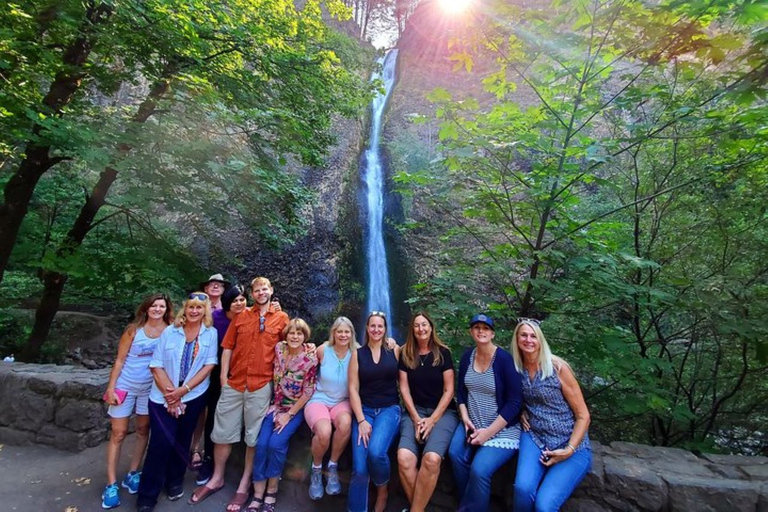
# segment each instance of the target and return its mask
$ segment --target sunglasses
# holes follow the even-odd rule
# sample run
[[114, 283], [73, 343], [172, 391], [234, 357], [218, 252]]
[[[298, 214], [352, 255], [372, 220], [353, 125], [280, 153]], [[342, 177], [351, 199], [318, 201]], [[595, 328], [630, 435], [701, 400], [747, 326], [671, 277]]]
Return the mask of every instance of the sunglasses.
[[198, 293], [193, 293], [189, 294], [188, 299], [197, 300], [204, 301], [202, 302], [209, 300], [208, 294], [196, 292]]
[[265, 316], [260, 316], [259, 323], [259, 332], [264, 332], [265, 328]]
[[374, 316], [378, 316], [386, 318], [386, 314], [384, 312], [380, 311], [371, 311], [369, 315], [369, 317]]
[[518, 324], [522, 323], [526, 323], [533, 324], [540, 327], [541, 321], [542, 320], [531, 318], [524, 317], [520, 317], [516, 319]]

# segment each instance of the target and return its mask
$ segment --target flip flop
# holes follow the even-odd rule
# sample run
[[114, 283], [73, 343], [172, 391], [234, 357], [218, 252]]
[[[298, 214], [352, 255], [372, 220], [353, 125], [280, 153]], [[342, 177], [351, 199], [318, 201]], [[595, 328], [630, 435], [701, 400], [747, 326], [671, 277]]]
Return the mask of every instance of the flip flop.
[[[250, 493], [236, 492], [232, 498], [227, 505], [226, 510], [229, 512], [242, 512], [244, 506], [248, 500]], [[236, 506], [236, 510], [229, 507]]]
[[190, 458], [189, 468], [194, 471], [198, 470], [202, 467], [204, 460], [201, 452], [197, 451], [193, 451]]
[[198, 504], [202, 502], [215, 493], [222, 489], [224, 486], [223, 484], [215, 489], [207, 487], [206, 485], [199, 486], [193, 491], [192, 495], [188, 501], [188, 504], [193, 506]]

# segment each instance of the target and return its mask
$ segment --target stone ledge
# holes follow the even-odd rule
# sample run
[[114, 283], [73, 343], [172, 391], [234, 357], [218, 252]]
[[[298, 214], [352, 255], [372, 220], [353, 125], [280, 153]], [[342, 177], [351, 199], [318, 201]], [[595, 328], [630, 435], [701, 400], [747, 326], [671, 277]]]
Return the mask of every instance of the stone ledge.
[[[562, 509], [566, 512], [660, 511], [729, 511], [768, 512], [768, 458], [710, 454], [696, 455], [684, 450], [619, 442], [604, 445], [594, 442], [592, 470]], [[14, 364], [0, 364], [0, 442], [11, 444], [43, 444], [70, 451], [78, 451], [100, 444], [108, 438], [109, 420], [101, 398], [109, 377], [109, 369], [91, 370], [70, 366]], [[307, 481], [310, 458], [309, 429], [304, 424], [292, 439], [284, 477], [296, 481]], [[497, 472], [492, 485], [492, 510], [505, 511], [510, 509], [516, 463], [515, 459]], [[430, 510], [456, 510], [455, 487], [449, 462], [445, 460]], [[349, 448], [340, 462], [343, 480], [348, 482], [351, 460]], [[392, 460], [392, 491], [400, 494], [395, 460], [396, 446], [390, 452]], [[235, 454], [232, 463], [239, 464]]]

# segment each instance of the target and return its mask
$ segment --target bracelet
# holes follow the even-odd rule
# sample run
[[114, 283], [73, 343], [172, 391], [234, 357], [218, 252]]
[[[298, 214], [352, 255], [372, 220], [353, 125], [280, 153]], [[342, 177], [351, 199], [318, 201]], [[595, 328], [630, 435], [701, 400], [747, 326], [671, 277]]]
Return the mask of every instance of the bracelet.
[[568, 442], [567, 447], [571, 449], [574, 454], [576, 450], [570, 443], [569, 443]]
[[362, 422], [368, 421], [365, 418], [363, 419], [358, 421], [359, 426], [361, 423], [362, 425]]
[[191, 389], [188, 384], [184, 384], [185, 389], [186, 387], [187, 393], [189, 393], [191, 392]]

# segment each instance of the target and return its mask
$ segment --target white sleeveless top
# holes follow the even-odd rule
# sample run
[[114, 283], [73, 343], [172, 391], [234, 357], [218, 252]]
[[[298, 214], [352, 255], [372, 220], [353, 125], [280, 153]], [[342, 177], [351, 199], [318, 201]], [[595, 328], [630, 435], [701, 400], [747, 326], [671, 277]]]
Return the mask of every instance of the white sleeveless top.
[[149, 365], [159, 338], [149, 338], [142, 327], [137, 330], [135, 336], [121, 372], [116, 383], [116, 388], [135, 393], [145, 392], [150, 390], [153, 380]]

